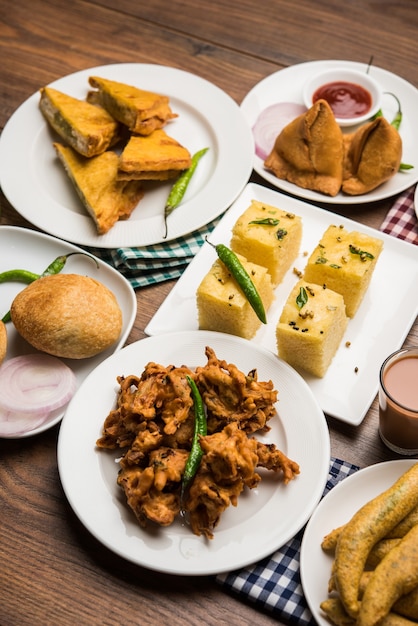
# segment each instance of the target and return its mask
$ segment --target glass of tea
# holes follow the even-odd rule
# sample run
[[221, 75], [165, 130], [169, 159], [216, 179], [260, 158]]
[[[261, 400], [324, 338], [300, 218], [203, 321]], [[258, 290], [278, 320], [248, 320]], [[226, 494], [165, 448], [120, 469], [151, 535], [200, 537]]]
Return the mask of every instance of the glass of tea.
[[379, 391], [379, 431], [381, 438], [388, 448], [402, 455], [413, 455], [418, 454], [418, 347], [412, 347], [398, 350], [389, 356], [384, 362], [380, 370]]

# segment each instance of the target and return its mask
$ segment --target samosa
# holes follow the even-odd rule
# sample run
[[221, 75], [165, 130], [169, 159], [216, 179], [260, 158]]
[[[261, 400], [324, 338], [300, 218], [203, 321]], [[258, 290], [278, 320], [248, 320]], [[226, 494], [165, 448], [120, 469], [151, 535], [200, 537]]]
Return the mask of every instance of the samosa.
[[391, 178], [399, 170], [402, 154], [402, 141], [398, 131], [383, 117], [379, 117], [374, 120], [363, 125], [350, 135], [345, 135], [345, 147], [344, 170], [342, 188], [343, 193], [350, 195], [357, 195], [364, 194], [376, 188]]
[[343, 175], [343, 160], [344, 152], [342, 131], [336, 121], [331, 108], [327, 102], [321, 99], [316, 102], [312, 107], [289, 123], [280, 133], [276, 139], [274, 147], [264, 163], [265, 167], [270, 170], [279, 178], [295, 184], [303, 188], [313, 190], [333, 197], [340, 191]]

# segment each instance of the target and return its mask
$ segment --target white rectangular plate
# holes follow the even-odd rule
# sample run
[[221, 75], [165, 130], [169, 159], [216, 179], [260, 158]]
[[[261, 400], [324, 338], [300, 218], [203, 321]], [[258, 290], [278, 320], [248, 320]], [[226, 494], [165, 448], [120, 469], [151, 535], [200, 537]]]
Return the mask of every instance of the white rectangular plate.
[[[212, 243], [230, 244], [231, 230], [236, 221], [254, 199], [300, 215], [303, 223], [303, 236], [299, 255], [294, 264], [275, 291], [275, 300], [268, 312], [268, 323], [260, 328], [253, 341], [276, 353], [275, 329], [284, 304], [292, 287], [297, 280], [293, 267], [303, 271], [308, 257], [326, 229], [331, 224], [344, 225], [347, 229], [366, 233], [383, 239], [384, 245], [368, 290], [354, 318], [349, 321], [347, 329], [339, 348], [324, 378], [319, 379], [301, 371], [325, 413], [350, 424], [357, 425], [361, 423], [377, 392], [380, 366], [385, 358], [392, 352], [401, 347], [418, 313], [418, 248], [413, 245], [307, 203], [255, 184], [248, 184], [209, 237]], [[207, 242], [193, 260], [145, 329], [147, 335], [156, 335], [174, 331], [199, 329], [196, 302], [196, 289], [216, 258], [216, 253]]]

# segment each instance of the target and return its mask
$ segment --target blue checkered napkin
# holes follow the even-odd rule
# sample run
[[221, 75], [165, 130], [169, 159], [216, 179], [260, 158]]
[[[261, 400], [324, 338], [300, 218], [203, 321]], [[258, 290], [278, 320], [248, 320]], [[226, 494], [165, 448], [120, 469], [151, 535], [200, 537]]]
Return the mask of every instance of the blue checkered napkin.
[[[275, 617], [300, 626], [316, 626], [315, 622], [304, 597], [300, 577], [300, 549], [304, 528], [297, 535], [272, 555], [255, 564], [241, 570], [218, 575], [215, 580], [226, 589], [251, 602], [260, 608], [272, 613]], [[331, 490], [338, 482], [359, 469], [357, 466], [335, 458], [331, 458], [328, 478], [324, 491], [323, 496]]]
[[177, 278], [181, 275], [205, 241], [205, 237], [210, 233], [221, 218], [219, 217], [204, 227], [178, 239], [164, 243], [142, 247], [127, 247], [111, 249], [91, 248], [84, 248], [117, 269], [123, 275], [128, 279], [134, 289]]

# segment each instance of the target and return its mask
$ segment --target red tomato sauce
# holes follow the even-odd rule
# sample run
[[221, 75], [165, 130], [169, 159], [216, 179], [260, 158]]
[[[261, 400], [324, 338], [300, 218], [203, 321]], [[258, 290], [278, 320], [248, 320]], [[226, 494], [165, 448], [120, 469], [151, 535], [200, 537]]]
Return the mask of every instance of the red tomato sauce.
[[331, 107], [336, 117], [343, 118], [348, 118], [357, 117], [365, 114], [371, 109], [372, 99], [370, 94], [366, 89], [359, 85], [353, 83], [342, 81], [336, 81], [324, 85], [317, 89], [313, 96], [313, 102], [322, 99], [326, 100]]

